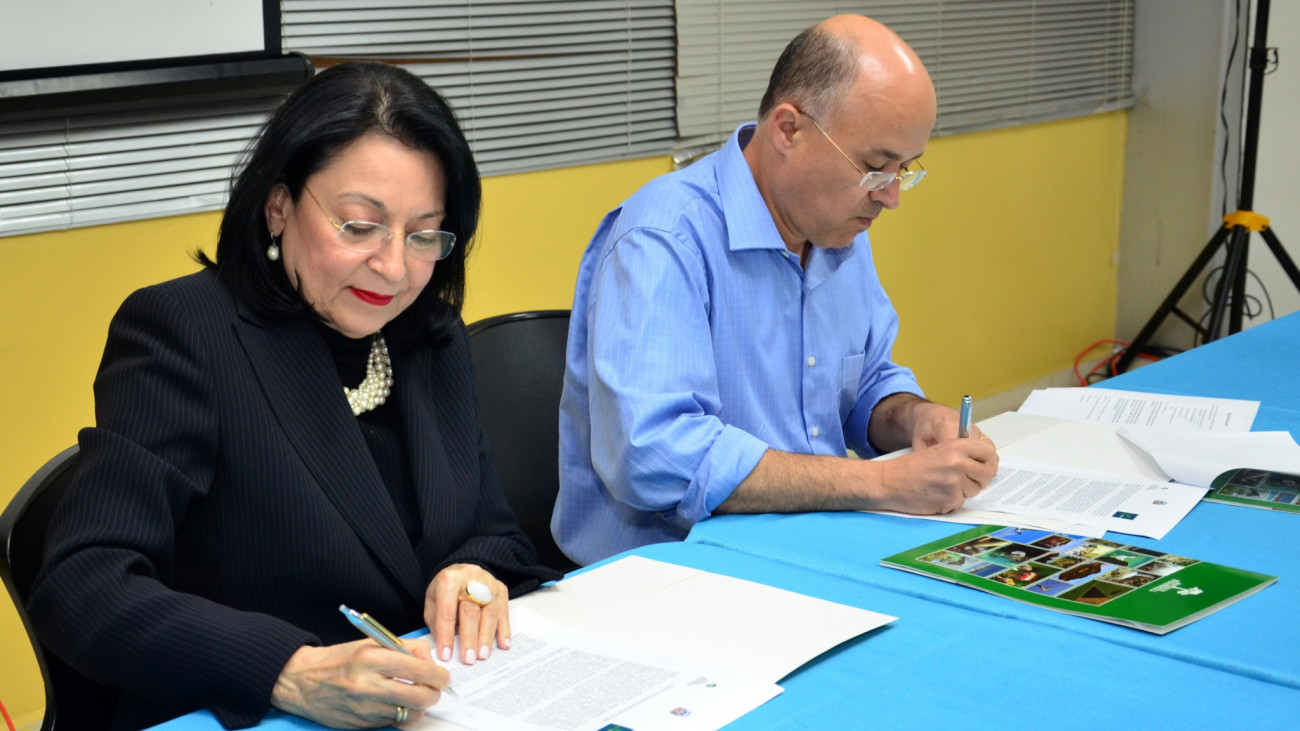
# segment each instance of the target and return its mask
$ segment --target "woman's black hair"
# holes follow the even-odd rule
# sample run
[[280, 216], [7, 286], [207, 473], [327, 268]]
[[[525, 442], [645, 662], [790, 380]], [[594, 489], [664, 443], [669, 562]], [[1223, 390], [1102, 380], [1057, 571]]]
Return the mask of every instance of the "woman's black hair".
[[233, 178], [230, 198], [221, 224], [215, 261], [200, 251], [196, 258], [214, 270], [239, 301], [263, 318], [318, 317], [290, 282], [283, 265], [269, 260], [265, 253], [271, 241], [264, 210], [269, 195], [276, 184], [284, 184], [296, 203], [308, 178], [324, 167], [347, 146], [367, 134], [384, 134], [415, 150], [431, 153], [440, 161], [446, 180], [445, 218], [440, 228], [456, 234], [456, 244], [449, 256], [437, 263], [431, 280], [414, 302], [385, 330], [442, 342], [456, 325], [464, 299], [466, 258], [477, 226], [481, 202], [481, 185], [473, 155], [452, 109], [441, 95], [409, 71], [382, 62], [349, 62], [327, 68], [292, 93], [272, 114], [245, 155], [245, 163]]

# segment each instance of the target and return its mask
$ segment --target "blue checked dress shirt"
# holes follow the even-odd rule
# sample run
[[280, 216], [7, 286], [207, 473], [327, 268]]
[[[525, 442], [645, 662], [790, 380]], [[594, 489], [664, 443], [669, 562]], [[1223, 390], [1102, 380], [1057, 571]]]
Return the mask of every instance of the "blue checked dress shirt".
[[560, 419], [560, 488], [551, 532], [567, 555], [584, 565], [648, 543], [680, 540], [734, 491], [769, 448], [797, 453], [844, 456], [848, 446], [861, 455], [877, 454], [867, 441], [867, 423], [876, 404], [889, 394], [921, 392], [910, 370], [890, 362], [898, 318], [878, 279], [865, 231], [847, 249], [812, 249], [804, 266], [786, 249], [741, 151], [753, 135], [753, 124], [740, 126], [723, 148], [683, 170], [653, 180], [604, 218], [581, 258], [570, 327]]

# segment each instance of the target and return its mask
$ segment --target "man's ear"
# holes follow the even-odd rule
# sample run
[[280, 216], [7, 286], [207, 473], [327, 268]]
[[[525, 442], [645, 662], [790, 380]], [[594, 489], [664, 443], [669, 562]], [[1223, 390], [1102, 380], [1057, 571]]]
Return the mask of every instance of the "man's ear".
[[788, 155], [795, 145], [798, 134], [805, 130], [800, 124], [800, 114], [792, 104], [782, 103], [772, 109], [766, 121], [771, 145], [783, 156]]
[[278, 237], [283, 233], [292, 202], [292, 198], [286, 185], [278, 182], [271, 190], [267, 198], [264, 209], [268, 229], [272, 236]]

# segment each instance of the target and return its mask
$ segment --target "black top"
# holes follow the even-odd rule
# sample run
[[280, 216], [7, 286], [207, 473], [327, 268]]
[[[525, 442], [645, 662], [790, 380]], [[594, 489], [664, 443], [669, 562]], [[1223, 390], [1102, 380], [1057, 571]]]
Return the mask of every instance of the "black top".
[[[385, 403], [358, 416], [357, 422], [401, 519], [406, 533], [412, 544], [418, 543], [420, 528], [417, 518], [418, 514], [402, 432], [400, 404], [391, 394]], [[372, 344], [372, 337], [352, 339], [323, 324], [317, 324], [330, 351], [342, 385], [354, 389], [364, 380]], [[393, 389], [399, 388], [395, 381]]]

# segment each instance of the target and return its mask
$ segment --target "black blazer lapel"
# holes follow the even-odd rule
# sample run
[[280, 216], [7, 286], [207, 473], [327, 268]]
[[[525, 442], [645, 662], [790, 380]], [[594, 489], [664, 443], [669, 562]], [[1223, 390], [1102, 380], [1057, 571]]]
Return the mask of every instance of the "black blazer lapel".
[[[447, 537], [433, 528], [444, 524], [437, 516], [448, 512], [446, 488], [454, 483], [450, 470], [450, 461], [445, 449], [435, 407], [436, 401], [431, 377], [433, 352], [428, 348], [416, 348], [410, 357], [394, 362], [395, 381], [400, 381], [403, 387], [394, 390], [400, 399], [407, 438], [408, 457], [420, 515], [422, 537], [417, 552], [420, 557], [441, 556], [448, 552]], [[423, 566], [425, 573], [431, 572], [435, 566]]]
[[394, 507], [341, 389], [328, 349], [310, 322], [295, 320], [262, 325], [255, 321], [236, 322], [235, 330], [278, 422], [314, 478], [376, 558], [417, 601], [422, 603], [426, 588], [422, 572]]

